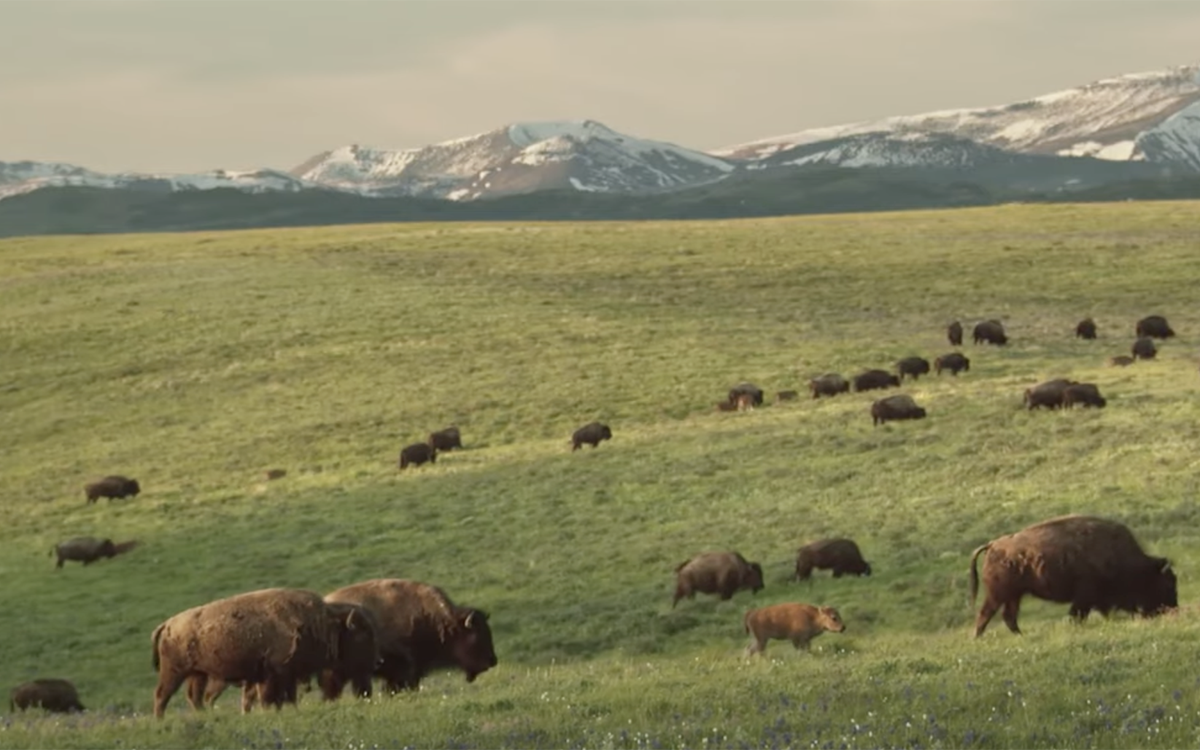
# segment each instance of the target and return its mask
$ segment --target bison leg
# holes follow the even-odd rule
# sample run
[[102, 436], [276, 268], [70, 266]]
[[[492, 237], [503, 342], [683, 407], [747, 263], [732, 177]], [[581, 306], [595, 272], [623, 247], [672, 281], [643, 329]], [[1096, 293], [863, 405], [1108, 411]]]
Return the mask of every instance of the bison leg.
[[762, 654], [765, 650], [767, 643], [766, 639], [761, 639], [755, 636], [751, 643], [746, 647], [745, 654], [748, 657], [757, 654]]
[[1020, 598], [1015, 598], [1005, 602], [1003, 610], [1003, 619], [1010, 630], [1015, 634], [1021, 634], [1018, 624], [1018, 617], [1020, 606]]
[[810, 651], [810, 639], [803, 636], [797, 636], [792, 639], [792, 643], [795, 649], [799, 650]]
[[988, 597], [981, 608], [976, 620], [975, 637], [977, 638], [982, 635], [991, 619], [992, 619], [1000, 607], [999, 603], [995, 602], [992, 598]]
[[842, 577], [843, 573], [844, 572], [840, 569], [834, 569], [833, 574], [833, 578], [838, 578]]
[[338, 699], [341, 695], [344, 689], [345, 681], [342, 676], [336, 670], [328, 669], [322, 671], [319, 681], [324, 700], [331, 701]]
[[208, 681], [208, 675], [200, 673], [194, 673], [189, 675], [186, 681], [187, 685], [187, 699], [189, 703], [194, 710], [202, 710], [206, 704], [206, 689]]
[[186, 675], [171, 671], [160, 672], [158, 685], [156, 686], [154, 698], [154, 713], [157, 718], [162, 718], [166, 707], [174, 694], [184, 682]]

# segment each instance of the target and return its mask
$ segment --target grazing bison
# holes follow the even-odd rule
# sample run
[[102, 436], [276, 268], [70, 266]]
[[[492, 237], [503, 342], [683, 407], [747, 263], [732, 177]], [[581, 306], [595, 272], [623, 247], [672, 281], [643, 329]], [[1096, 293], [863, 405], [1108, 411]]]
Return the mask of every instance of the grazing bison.
[[858, 392], [876, 389], [885, 389], [889, 387], [899, 387], [901, 378], [886, 371], [877, 369], [862, 372], [853, 378], [854, 390]]
[[15, 687], [10, 694], [10, 711], [40, 708], [53, 713], [64, 713], [81, 712], [86, 710], [80, 701], [75, 687], [69, 680], [52, 678], [39, 678]]
[[136, 497], [140, 492], [140, 487], [138, 481], [119, 475], [109, 475], [98, 481], [84, 485], [88, 504], [96, 502], [99, 498], [104, 497], [110, 499], [121, 499], [132, 496]]
[[1029, 410], [1036, 408], [1056, 409], [1061, 407], [1063, 402], [1063, 393], [1070, 386], [1077, 382], [1066, 379], [1053, 379], [1027, 389], [1024, 393], [1024, 402]]
[[749, 589], [755, 594], [764, 587], [762, 566], [756, 562], [749, 562], [736, 551], [702, 553], [677, 566], [675, 570], [677, 579], [672, 608], [683, 598], [694, 599], [696, 593], [717, 594], [721, 600], [729, 600], [738, 590]]
[[809, 388], [812, 393], [813, 400], [823, 395], [834, 396], [840, 393], [846, 393], [850, 391], [850, 383], [838, 373], [827, 373], [809, 381]]
[[934, 362], [934, 369], [936, 374], [940, 376], [943, 369], [948, 370], [955, 376], [961, 371], [969, 371], [970, 367], [970, 359], [960, 353], [954, 352], [936, 358]]
[[753, 637], [746, 650], [746, 655], [763, 654], [770, 639], [790, 640], [796, 649], [809, 650], [812, 639], [825, 632], [844, 633], [845, 627], [837, 610], [831, 607], [797, 603], [782, 603], [749, 610], [744, 617], [745, 631]]
[[1063, 392], [1062, 406], [1066, 408], [1072, 408], [1076, 405], [1088, 407], [1105, 408], [1107, 401], [1100, 393], [1096, 385], [1089, 383], [1074, 383], [1066, 388]]
[[831, 570], [834, 578], [839, 578], [844, 575], [870, 576], [872, 571], [870, 564], [864, 560], [857, 544], [849, 538], [834, 538], [811, 542], [798, 549], [794, 577], [795, 581], [810, 580], [813, 569]]
[[730, 390], [728, 395], [730, 402], [736, 402], [739, 395], [748, 395], [753, 400], [753, 405], [758, 406], [763, 404], [764, 400], [764, 393], [762, 389], [751, 383], [745, 382], [733, 386]]
[[[184, 681], [194, 676], [198, 682], [189, 685], [189, 696], [205, 692], [206, 682], [244, 683], [243, 710], [247, 710], [246, 698], [254, 685], [262, 703], [280, 707], [284, 701], [295, 702], [296, 685], [327, 669], [338, 669], [344, 654], [357, 654], [364, 639], [375, 642], [373, 623], [359, 612], [345, 613], [329, 607], [317, 593], [299, 589], [275, 588], [243, 593], [186, 610], [161, 623], [152, 634], [153, 665], [159, 672], [154, 709], [155, 716], [162, 717], [168, 702]], [[353, 675], [356, 683], [370, 679], [369, 675]], [[370, 663], [379, 661], [377, 652]]]
[[270, 469], [265, 472], [264, 476], [267, 481], [271, 481], [285, 477], [288, 472], [284, 469]]
[[976, 344], [984, 343], [1002, 346], [1008, 344], [1008, 339], [1003, 325], [999, 320], [991, 319], [979, 323], [974, 327], [973, 336], [973, 342]]
[[1075, 332], [1075, 337], [1087, 340], [1093, 340], [1097, 338], [1097, 327], [1095, 321], [1089, 317], [1079, 322], [1076, 327]]
[[1122, 355], [1114, 356], [1109, 359], [1109, 364], [1112, 366], [1118, 366], [1122, 367], [1131, 365], [1135, 361], [1133, 357]]
[[461, 669], [469, 682], [498, 664], [487, 614], [481, 610], [454, 604], [442, 590], [429, 584], [405, 579], [375, 579], [344, 587], [328, 594], [325, 599], [329, 604], [346, 603], [358, 605], [371, 612], [378, 624], [381, 661], [375, 673], [384, 680], [388, 692], [417, 689], [422, 679], [436, 669]]
[[1163, 316], [1155, 315], [1151, 315], [1138, 321], [1135, 327], [1135, 333], [1138, 338], [1143, 337], [1165, 339], [1175, 336], [1175, 333]]
[[55, 545], [51, 551], [50, 555], [57, 555], [56, 569], [63, 567], [65, 561], [72, 560], [81, 562], [85, 566], [102, 558], [110, 558], [134, 548], [138, 543], [133, 541], [114, 544], [111, 539], [99, 539], [92, 537], [76, 537]]
[[930, 372], [930, 363], [924, 358], [914, 356], [899, 360], [896, 365], [898, 374], [901, 380], [907, 375], [914, 380], [919, 379], [919, 376]]
[[875, 401], [869, 409], [875, 426], [888, 422], [886, 421], [924, 419], [927, 415], [926, 410], [916, 404], [912, 397], [906, 394], [899, 394]]
[[794, 390], [786, 390], [777, 392], [777, 402], [797, 400], [799, 397], [799, 393]]
[[952, 346], [961, 346], [963, 341], [963, 325], [958, 321], [953, 321], [947, 328], [947, 335], [949, 342]]
[[441, 430], [430, 433], [427, 443], [438, 451], [449, 451], [456, 448], [462, 449], [461, 435], [459, 429], [455, 426], [451, 426]]
[[399, 468], [402, 470], [411, 465], [417, 466], [427, 463], [436, 463], [437, 450], [431, 445], [427, 443], [414, 443], [403, 448], [399, 457]]
[[986, 543], [973, 552], [970, 565], [970, 597], [974, 607], [979, 582], [975, 560], [986, 551], [982, 572], [987, 596], [976, 620], [975, 637], [981, 635], [996, 612], [1003, 607], [1003, 619], [1012, 632], [1019, 634], [1018, 615], [1022, 597], [1028, 594], [1047, 601], [1071, 604], [1070, 614], [1077, 622], [1086, 619], [1091, 610], [1096, 609], [1107, 616], [1113, 609], [1152, 616], [1177, 607], [1176, 577], [1167, 559], [1146, 555], [1128, 528], [1118, 522], [1090, 516], [1069, 515], [1048, 520]]
[[1131, 353], [1136, 360], [1138, 358], [1146, 360], [1155, 359], [1157, 352], [1157, 348], [1153, 341], [1150, 337], [1141, 337], [1136, 340], [1131, 348]]
[[[590, 444], [594, 448], [598, 447], [600, 441], [612, 439], [612, 433], [608, 425], [598, 422], [592, 422], [576, 430], [573, 434], [571, 439], [573, 452], [577, 450], [584, 444]], [[730, 403], [736, 403], [734, 399], [730, 398]]]

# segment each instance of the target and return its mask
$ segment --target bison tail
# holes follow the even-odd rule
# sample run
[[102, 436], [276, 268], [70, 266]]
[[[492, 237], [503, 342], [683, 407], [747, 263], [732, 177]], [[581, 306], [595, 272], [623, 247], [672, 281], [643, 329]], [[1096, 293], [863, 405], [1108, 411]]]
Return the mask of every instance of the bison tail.
[[160, 667], [160, 642], [162, 633], [166, 623], [164, 622], [155, 629], [152, 634], [152, 644], [153, 648], [152, 661], [153, 668], [157, 671]]
[[979, 555], [991, 547], [992, 542], [989, 542], [975, 549], [972, 555], [971, 560], [969, 574], [969, 592], [972, 609], [974, 608], [977, 596], [978, 586], [979, 582], [977, 568], [977, 559]]

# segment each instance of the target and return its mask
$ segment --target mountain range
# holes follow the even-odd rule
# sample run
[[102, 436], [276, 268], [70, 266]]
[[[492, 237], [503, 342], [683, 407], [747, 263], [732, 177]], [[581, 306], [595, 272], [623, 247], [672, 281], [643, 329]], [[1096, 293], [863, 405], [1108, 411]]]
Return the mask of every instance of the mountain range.
[[[350, 144], [317, 154], [290, 170], [214, 171], [197, 174], [98, 173], [75, 165], [23, 161], [0, 163], [0, 234], [5, 234], [5, 205], [46, 191], [65, 190], [76, 196], [94, 196], [96, 191], [117, 191], [139, 205], [226, 188], [248, 197], [273, 195], [312, 207], [323, 200], [350, 206], [346, 199], [411, 199], [426, 207], [448, 202], [460, 204], [542, 194], [560, 204], [585, 205], [567, 194], [593, 198], [590, 205], [617, 206], [610, 198], [635, 198], [671, 205], [706, 199], [729, 191], [745, 203], [749, 185], [804, 183], [811, 192], [817, 172], [826, 180], [848, 185], [844, 169], [858, 170], [852, 180], [861, 182], [867, 173], [888, 181], [957, 187], [952, 192], [962, 196], [964, 184], [999, 198], [1084, 191], [1119, 184], [1167, 180], [1186, 182], [1200, 176], [1200, 66], [1192, 65], [1107, 79], [1011, 104], [908, 115], [807, 130], [706, 152], [620, 133], [596, 121], [514, 123], [486, 133], [413, 149], [396, 151]], [[494, 213], [493, 208], [464, 211], [443, 207], [438, 212], [463, 216]], [[53, 213], [52, 198], [42, 196], [36, 204]], [[379, 213], [378, 205], [353, 212]]]

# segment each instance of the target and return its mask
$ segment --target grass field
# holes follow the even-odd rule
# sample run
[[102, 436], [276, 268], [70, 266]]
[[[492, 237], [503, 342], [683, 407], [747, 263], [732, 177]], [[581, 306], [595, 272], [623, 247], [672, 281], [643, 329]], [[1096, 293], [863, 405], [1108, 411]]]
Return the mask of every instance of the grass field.
[[[19, 239], [0, 241], [0, 469], [2, 476], [0, 679], [6, 687], [43, 675], [73, 679], [90, 711], [80, 716], [4, 715], [0, 747], [697, 747], [1182, 747], [1200, 744], [1199, 585], [1200, 351], [1200, 206], [1187, 203], [1124, 203], [694, 223], [369, 226], [195, 234]], [[322, 704], [313, 693], [285, 711], [240, 715], [232, 691], [210, 712], [195, 714], [177, 694], [164, 721], [152, 719], [151, 630], [169, 615], [212, 599], [270, 585], [329, 590], [374, 576], [423, 579], [490, 613], [500, 665], [468, 686], [457, 672], [434, 675], [416, 695]], [[1169, 556], [1179, 573], [1181, 613], [1145, 622], [1121, 616], [1071, 625], [1064, 606], [1026, 600], [1019, 638], [996, 619], [983, 639], [971, 640], [974, 614], [967, 600], [967, 562], [973, 547], [1030, 523], [1072, 511], [1125, 521], [1151, 553]], [[916, 353], [931, 359], [950, 350], [943, 327], [956, 317], [967, 325], [971, 372], [904, 383], [930, 416], [874, 428], [867, 410], [877, 392], [773, 404], [743, 414], [713, 411], [732, 384], [750, 379], [772, 396], [831, 370], [848, 376]], [[743, 659], [745, 609], [784, 600], [837, 606], [848, 631], [819, 637], [809, 655], [775, 641], [762, 659]], [[766, 589], [722, 603], [704, 595], [671, 609], [675, 565], [704, 549], [737, 549], [766, 568]], [[788, 582], [798, 545], [828, 535], [855, 537], [875, 571], [871, 578]], [[1055, 376], [1098, 383], [1108, 409], [1029, 413], [1021, 407], [1024, 388]], [[50, 546], [77, 534], [142, 542], [126, 556], [56, 571]], [[1128, 352], [1136, 319], [1163, 313], [1178, 332], [1153, 361], [1112, 369], [1106, 358]], [[461, 427], [465, 447], [415, 470], [397, 471], [399, 448], [451, 423]], [[137, 477], [144, 491], [135, 499], [85, 504], [83, 483], [112, 472]], [[568, 438], [576, 427], [597, 419], [612, 425], [613, 440], [572, 454]], [[991, 316], [1006, 322], [1009, 347], [972, 346], [969, 326]], [[1099, 341], [1075, 340], [1074, 323], [1090, 314], [1100, 325]], [[288, 476], [266, 483], [262, 472], [278, 466]]]

